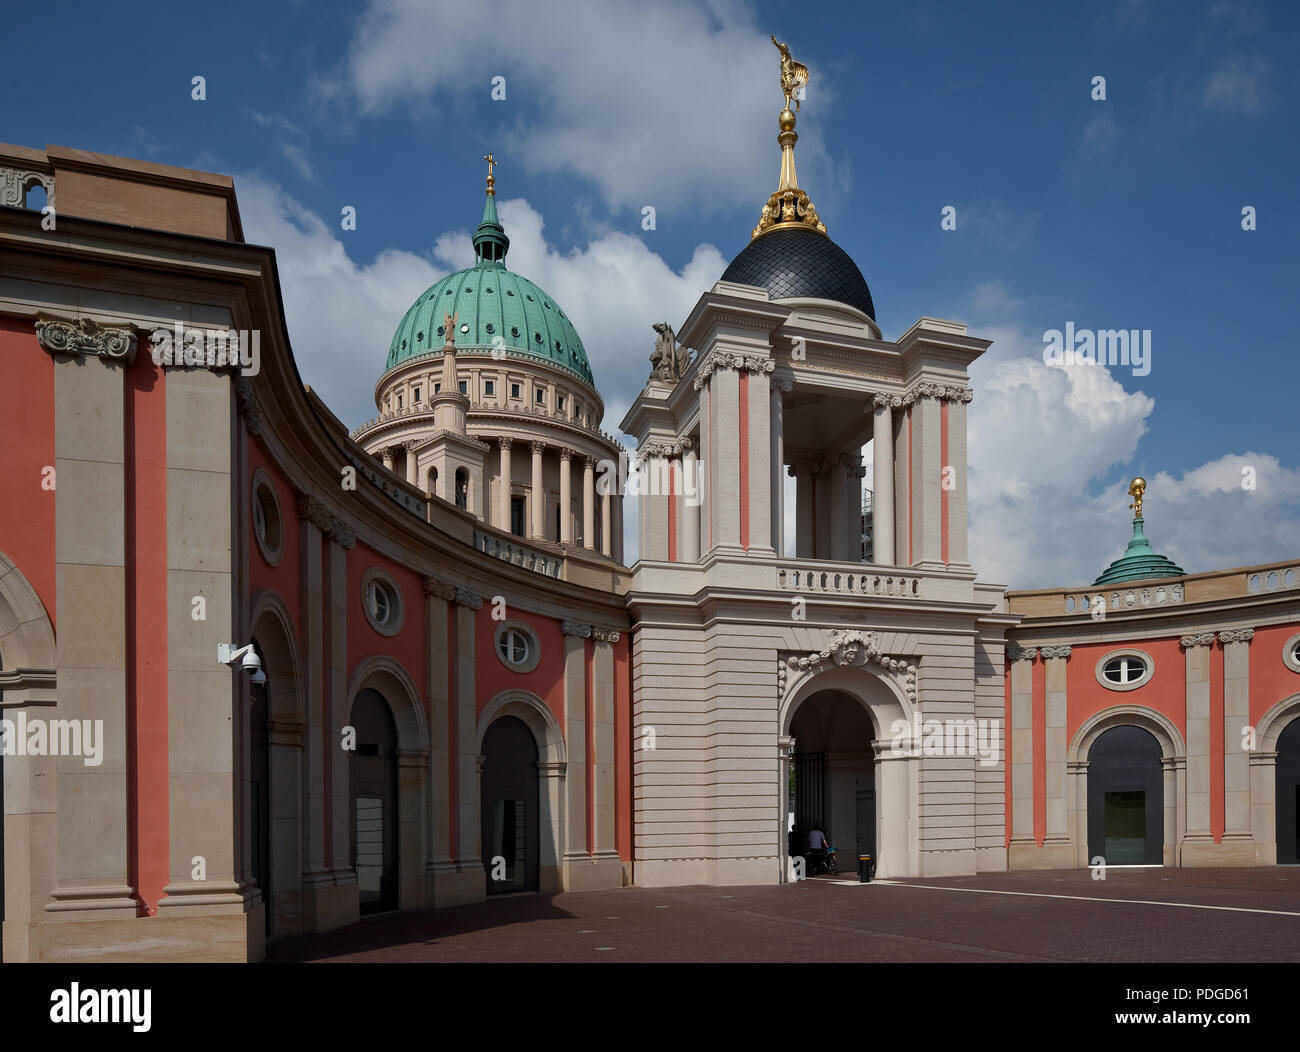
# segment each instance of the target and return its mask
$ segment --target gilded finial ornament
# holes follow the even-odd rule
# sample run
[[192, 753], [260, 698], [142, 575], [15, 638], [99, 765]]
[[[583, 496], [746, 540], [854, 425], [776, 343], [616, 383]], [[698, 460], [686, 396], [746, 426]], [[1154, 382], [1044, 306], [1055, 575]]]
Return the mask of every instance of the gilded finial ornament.
[[486, 182], [486, 194], [490, 196], [495, 196], [495, 180], [493, 172], [494, 165], [500, 165], [491, 152], [482, 158], [488, 163], [488, 172]]
[[1140, 519], [1143, 517], [1143, 498], [1146, 486], [1146, 480], [1141, 477], [1136, 477], [1131, 480], [1128, 494], [1134, 498], [1134, 502], [1128, 506], [1135, 510], [1135, 518]]
[[[762, 208], [758, 224], [752, 231], [751, 240], [774, 229], [793, 228], [813, 230], [826, 235], [826, 229], [807, 194], [798, 187], [794, 156], [794, 147], [798, 137], [795, 131], [796, 116], [801, 100], [799, 93], [809, 83], [810, 75], [807, 66], [791, 58], [788, 46], [771, 35], [772, 42], [780, 52], [781, 87], [784, 97], [784, 107], [779, 115], [778, 142], [782, 150], [780, 177], [778, 187]], [[796, 110], [789, 108], [793, 98]]]

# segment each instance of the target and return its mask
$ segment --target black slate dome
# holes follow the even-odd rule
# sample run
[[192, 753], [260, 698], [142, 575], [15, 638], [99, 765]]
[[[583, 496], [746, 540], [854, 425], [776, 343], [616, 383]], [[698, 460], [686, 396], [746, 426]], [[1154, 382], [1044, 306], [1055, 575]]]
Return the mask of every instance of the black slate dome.
[[722, 276], [724, 281], [765, 288], [772, 299], [803, 297], [827, 299], [845, 304], [863, 312], [874, 321], [874, 305], [868, 286], [858, 267], [848, 255], [825, 235], [814, 230], [774, 229], [753, 240], [732, 261]]

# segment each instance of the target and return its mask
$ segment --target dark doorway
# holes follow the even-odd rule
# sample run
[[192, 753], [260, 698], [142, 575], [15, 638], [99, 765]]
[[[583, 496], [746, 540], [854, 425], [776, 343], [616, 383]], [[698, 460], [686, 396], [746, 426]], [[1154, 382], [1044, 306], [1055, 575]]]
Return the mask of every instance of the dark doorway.
[[1161, 865], [1163, 861], [1163, 786], [1160, 745], [1153, 735], [1137, 726], [1118, 726], [1103, 732], [1089, 750], [1088, 785], [1088, 861], [1101, 856], [1107, 865]]
[[1276, 828], [1277, 860], [1278, 864], [1300, 864], [1300, 719], [1295, 719], [1284, 728], [1278, 740], [1276, 768]]
[[[265, 930], [269, 937], [271, 930], [272, 903], [270, 833], [270, 769], [268, 719], [269, 680], [261, 686], [251, 686], [252, 702], [250, 717], [250, 786], [252, 827], [251, 832], [251, 873], [262, 893], [265, 910]], [[254, 648], [262, 662], [263, 671], [268, 667], [260, 648]]]
[[800, 704], [790, 723], [790, 735], [796, 742], [791, 764], [793, 798], [788, 809], [794, 813], [794, 827], [788, 834], [789, 853], [794, 856], [807, 855], [809, 848], [808, 833], [819, 827], [837, 853], [840, 869], [856, 866], [858, 852], [875, 854], [876, 828], [874, 750], [874, 731], [869, 712], [857, 698], [841, 691], [827, 690], [811, 695]]
[[511, 531], [514, 535], [522, 537], [525, 532], [525, 499], [521, 496], [512, 496], [510, 508], [511, 520]]
[[484, 738], [483, 749], [484, 758], [481, 780], [481, 820], [482, 852], [489, 894], [537, 890], [539, 869], [539, 823], [538, 752], [531, 730], [519, 718], [504, 716], [492, 723]]
[[398, 837], [396, 730], [387, 702], [376, 690], [367, 689], [358, 693], [352, 708], [351, 723], [356, 733], [356, 749], [350, 754], [352, 819], [351, 858], [357, 876], [362, 914], [397, 909]]

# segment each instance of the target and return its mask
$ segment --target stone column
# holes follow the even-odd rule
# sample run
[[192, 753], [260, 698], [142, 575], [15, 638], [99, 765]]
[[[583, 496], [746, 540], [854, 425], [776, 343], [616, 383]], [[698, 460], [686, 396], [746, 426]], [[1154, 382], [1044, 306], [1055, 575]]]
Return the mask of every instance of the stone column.
[[405, 442], [405, 469], [406, 481], [410, 484], [418, 487], [419, 485], [417, 457], [415, 451], [416, 442]]
[[327, 777], [323, 761], [332, 755], [325, 712], [325, 636], [323, 552], [324, 540], [322, 529], [329, 530], [329, 516], [315, 498], [302, 495], [297, 502], [299, 529], [302, 635], [302, 685], [307, 722], [303, 820], [305, 825], [303, 888], [303, 928], [306, 935], [327, 930], [342, 922], [332, 909], [331, 894], [332, 882], [325, 853]]
[[711, 434], [712, 448], [708, 454], [714, 472], [711, 482], [713, 500], [715, 505], [713, 517], [714, 546], [740, 547], [739, 396], [739, 382], [736, 368], [717, 368], [709, 378], [714, 430]]
[[613, 545], [613, 558], [622, 565], [624, 561], [623, 520], [623, 497], [621, 493], [615, 496], [613, 503], [614, 520], [612, 541]]
[[531, 491], [530, 495], [531, 513], [531, 538], [536, 539], [545, 539], [545, 495], [543, 475], [543, 453], [545, 449], [545, 443], [533, 440], [530, 444], [531, 454]]
[[815, 484], [813, 479], [811, 462], [804, 460], [795, 460], [789, 466], [788, 473], [796, 479], [796, 557], [801, 558], [813, 558], [815, 553], [814, 523], [815, 519]]
[[543, 893], [556, 893], [564, 890], [563, 869], [565, 815], [564, 811], [566, 763], [539, 761], [537, 765], [539, 776], [539, 890]]
[[[135, 918], [137, 899], [129, 878], [126, 589], [125, 416], [123, 366], [131, 365], [137, 342], [130, 330], [100, 329], [113, 335], [113, 349], [89, 339], [72, 323], [36, 323], [40, 345], [53, 356], [54, 446], [54, 581], [57, 612], [57, 707], [32, 716], [100, 722], [101, 764], [87, 767], [83, 755], [53, 757], [55, 785], [47, 788], [45, 810], [57, 812], [56, 872], [30, 876], [53, 886], [46, 919], [94, 921]], [[215, 642], [222, 625], [229, 629], [229, 578], [227, 573], [224, 618], [198, 641], [185, 632], [187, 663], [214, 682], [213, 696], [229, 716], [232, 700], [231, 671], [216, 664]], [[226, 754], [223, 800], [203, 830], [213, 838], [217, 860], [212, 873], [228, 892], [233, 890], [230, 753]], [[186, 469], [207, 450], [201, 434], [193, 449], [168, 450], [168, 468], [178, 453]], [[225, 473], [213, 478], [229, 487], [229, 443], [213, 454]], [[175, 590], [170, 601], [187, 611], [198, 589]], [[1, 893], [28, 898], [15, 871]], [[212, 530], [229, 538], [229, 517], [219, 517]], [[208, 595], [208, 604], [221, 619], [220, 595]], [[41, 480], [34, 476], [24, 483], [36, 494]], [[181, 476], [186, 487], [195, 480], [187, 470]], [[169, 398], [168, 433], [175, 411]], [[222, 506], [231, 499], [228, 488], [222, 491]], [[225, 724], [225, 743], [230, 746], [229, 722]]]
[[423, 579], [427, 630], [426, 645], [428, 680], [430, 753], [429, 758], [430, 834], [425, 870], [426, 902], [441, 906], [456, 900], [444, 881], [454, 881], [455, 865], [451, 859], [450, 824], [450, 754], [454, 744], [449, 739], [449, 673], [453, 656], [448, 653], [448, 619], [456, 589], [448, 582], [432, 577]]
[[968, 478], [967, 451], [967, 404], [971, 400], [972, 392], [964, 388], [958, 397], [950, 398], [947, 402], [948, 421], [947, 432], [948, 447], [946, 467], [952, 467], [953, 488], [948, 491], [948, 563], [952, 565], [968, 563]]
[[1225, 862], [1253, 865], [1258, 864], [1251, 822], [1250, 752], [1243, 747], [1245, 728], [1250, 724], [1249, 707], [1249, 647], [1254, 631], [1251, 627], [1218, 632], [1218, 640], [1224, 651], [1224, 780], [1225, 798], [1223, 848], [1230, 856]]
[[[601, 541], [600, 548], [601, 554], [607, 557], [612, 557], [612, 508], [613, 502], [611, 489], [607, 487], [601, 495]], [[608, 484], [612, 487], [612, 479]]]
[[568, 448], [561, 448], [559, 452], [560, 460], [560, 532], [559, 543], [566, 545], [572, 545], [571, 483], [570, 466], [574, 451]]
[[583, 547], [589, 550], [594, 550], [596, 546], [594, 514], [595, 510], [595, 498], [594, 477], [595, 459], [590, 456], [583, 456]]
[[873, 479], [872, 510], [873, 554], [875, 564], [895, 565], [894, 529], [894, 461], [892, 407], [900, 401], [896, 396], [877, 394], [874, 398], [873, 437]]
[[482, 607], [483, 597], [467, 589], [457, 587], [455, 591], [455, 606], [457, 653], [451, 657], [457, 664], [457, 696], [451, 701], [456, 707], [456, 753], [457, 836], [456, 859], [459, 873], [473, 875], [476, 880], [482, 881], [480, 805], [479, 751], [477, 737], [475, 613]]
[[1181, 845], [1179, 864], [1188, 864], [1188, 855], [1204, 857], [1212, 850], [1213, 844], [1210, 823], [1210, 647], [1214, 640], [1214, 633], [1209, 632], [1182, 637], [1179, 642], [1185, 651], [1186, 687], [1187, 779], [1186, 806], [1186, 832]]
[[594, 724], [592, 728], [595, 756], [594, 783], [591, 787], [594, 799], [594, 813], [595, 855], [606, 862], [619, 860], [616, 844], [615, 761], [618, 744], [614, 734], [615, 703], [613, 643], [617, 642], [620, 632], [593, 626], [593, 678]]
[[942, 570], [942, 521], [941, 404], [939, 398], [929, 393], [917, 394], [912, 410], [912, 454], [911, 475], [913, 511], [912, 536], [914, 563]]
[[832, 500], [832, 479], [834, 472], [830, 457], [814, 464], [812, 471], [813, 478], [814, 504], [813, 516], [814, 530], [813, 557], [819, 559], [833, 559], [832, 548], [833, 522], [838, 521], [842, 524], [843, 519], [836, 520], [833, 513]]
[[564, 854], [567, 888], [569, 869], [585, 862], [590, 858], [587, 840], [589, 780], [587, 774], [588, 763], [586, 677], [586, 641], [591, 635], [591, 625], [567, 621], [562, 624], [564, 643], [564, 661], [563, 684], [565, 724], [564, 732], [569, 763], [566, 778], [568, 811], [565, 817], [566, 839]]
[[389, 471], [394, 473], [395, 467], [395, 460], [394, 447], [390, 446], [383, 448], [380, 452], [384, 468]]
[[846, 526], [848, 487], [848, 466], [845, 454], [837, 452], [828, 457], [826, 477], [829, 491], [829, 559], [842, 562], [848, 560], [849, 538], [846, 534]]
[[704, 481], [700, 478], [698, 455], [691, 440], [687, 438], [682, 458], [683, 482], [681, 501], [683, 530], [678, 545], [679, 561], [692, 564], [699, 562], [701, 545], [701, 507], [702, 497], [701, 488]]
[[511, 525], [510, 519], [511, 501], [511, 450], [513, 438], [504, 436], [499, 439], [499, 467], [500, 489], [498, 496], [498, 528], [509, 534]]
[[1009, 868], [1019, 868], [1016, 857], [1030, 855], [1037, 846], [1034, 835], [1033, 727], [1032, 666], [1038, 654], [1037, 648], [1022, 648], [1009, 643], [1006, 653], [1011, 662], [1011, 701], [1010, 760], [1012, 767], [1012, 832], [1009, 854]]
[[1070, 860], [1066, 855], [1070, 839], [1069, 812], [1066, 771], [1067, 754], [1066, 719], [1067, 705], [1066, 664], [1071, 652], [1071, 646], [1044, 646], [1040, 652], [1045, 665], [1045, 726], [1046, 824], [1044, 847], [1061, 853], [1060, 866], [1069, 866]]

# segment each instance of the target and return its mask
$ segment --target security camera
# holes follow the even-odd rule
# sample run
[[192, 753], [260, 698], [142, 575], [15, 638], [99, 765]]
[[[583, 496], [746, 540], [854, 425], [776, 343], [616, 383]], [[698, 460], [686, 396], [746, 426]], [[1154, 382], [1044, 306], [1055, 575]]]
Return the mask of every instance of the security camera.
[[218, 661], [223, 664], [233, 665], [236, 660], [242, 658], [241, 667], [250, 674], [251, 683], [255, 686], [263, 686], [266, 682], [266, 677], [262, 669], [260, 659], [251, 643], [243, 647], [237, 647], [233, 644], [218, 644]]

